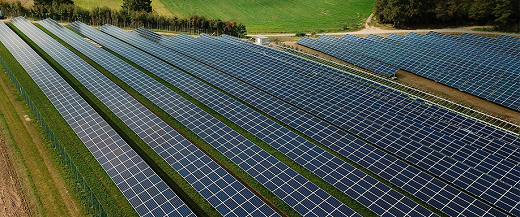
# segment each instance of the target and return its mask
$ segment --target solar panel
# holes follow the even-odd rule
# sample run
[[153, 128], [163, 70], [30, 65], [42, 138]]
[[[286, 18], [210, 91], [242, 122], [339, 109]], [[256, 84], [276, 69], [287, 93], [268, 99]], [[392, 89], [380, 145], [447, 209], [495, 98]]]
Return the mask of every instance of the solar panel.
[[[229, 87], [237, 87], [236, 93], [243, 94], [244, 97], [241, 99], [248, 100], [251, 102], [257, 102], [261, 99], [263, 99], [267, 96], [255, 96], [253, 91], [244, 91], [248, 89], [247, 88], [236, 83], [230, 84], [226, 84], [226, 81], [219, 80], [218, 82], [212, 82], [213, 84], [218, 86], [224, 89], [229, 89]], [[216, 79], [216, 73], [208, 72], [212, 70], [200, 69], [198, 73], [196, 69], [191, 69], [187, 71], [190, 71], [191, 73], [195, 73], [199, 76], [205, 77], [209, 76], [214, 79]], [[299, 119], [295, 121], [299, 124], [297, 128], [303, 128], [309, 130], [305, 132], [313, 132], [314, 130], [312, 130], [313, 126], [316, 125], [316, 122], [311, 121], [311, 125], [306, 124], [306, 125], [301, 124], [308, 119], [313, 119], [308, 117], [303, 118], [305, 119]], [[272, 115], [278, 114], [287, 119], [293, 120], [298, 118], [292, 114], [288, 114], [280, 111], [280, 106], [273, 106], [277, 109], [268, 113]], [[352, 145], [340, 145], [343, 143], [337, 139], [342, 137], [334, 133], [332, 138], [326, 138], [339, 145], [335, 147], [349, 147]], [[315, 136], [322, 135], [319, 129], [327, 129], [327, 127], [322, 126], [318, 125], [315, 129], [316, 129], [312, 136], [308, 134], [306, 135], [317, 137]], [[272, 107], [273, 102], [268, 100], [268, 103], [263, 103], [264, 106]], [[184, 44], [191, 47], [192, 45], [187, 42], [184, 43], [178, 42], [177, 45]], [[361, 159], [364, 157], [363, 154], [356, 156], [353, 158]], [[427, 196], [421, 198], [433, 198], [433, 196]], [[409, 178], [408, 179], [400, 184], [408, 182]], [[449, 205], [445, 210], [450, 210]], [[376, 168], [376, 172], [380, 172], [379, 169]], [[324, 132], [334, 132], [328, 130]], [[422, 178], [418, 180], [424, 181]], [[370, 156], [371, 161], [374, 161]], [[280, 120], [284, 120], [281, 117]], [[452, 189], [448, 190], [452, 192]], [[363, 162], [364, 160], [358, 161]], [[186, 36], [182, 38], [187, 38]], [[355, 152], [354, 150], [350, 152]], [[399, 169], [396, 171], [400, 171]], [[333, 140], [330, 139], [334, 138]], [[345, 155], [348, 156], [348, 154]], [[457, 205], [454, 206], [457, 207]], [[185, 61], [180, 61], [183, 62]], [[185, 66], [188, 67], [190, 66]], [[445, 205], [441, 206], [442, 207]]]
[[[515, 151], [510, 150], [516, 150], [516, 148], [507, 144], [499, 142], [485, 142], [486, 146], [480, 143], [470, 141], [466, 139], [465, 141], [468, 141], [468, 143], [473, 145], [484, 150], [489, 150], [489, 153], [492, 153], [502, 157], [504, 157], [512, 162], [518, 162], [515, 159]], [[467, 133], [461, 133], [461, 131], [466, 131], [462, 127], [454, 133], [459, 133], [454, 135], [450, 129], [445, 129], [450, 126], [442, 122], [433, 122], [437, 124], [435, 129], [439, 129], [441, 132], [446, 133], [451, 136], [458, 136], [455, 138], [460, 139], [460, 137], [467, 137], [471, 134]], [[428, 119], [424, 119], [419, 123], [423, 123]], [[416, 123], [417, 121], [416, 114], [414, 116]], [[405, 115], [410, 112], [411, 111], [406, 111]], [[402, 99], [399, 103], [403, 104]], [[433, 124], [429, 121], [428, 125]], [[395, 112], [404, 112], [399, 110]], [[509, 150], [507, 151], [499, 151], [501, 150]], [[504, 155], [499, 155], [502, 153]]]
[[[45, 50], [56, 51], [61, 55], [51, 55], [106, 105], [132, 130], [153, 149], [219, 212], [223, 215], [244, 215], [244, 213], [253, 213], [264, 216], [274, 216], [278, 214], [208, 156], [143, 105], [133, 98], [121, 88], [97, 71], [66, 48], [42, 32], [35, 34], [39, 30], [33, 25], [28, 23], [33, 31], [25, 33]], [[141, 74], [141, 72], [125, 62], [104, 50], [85, 40], [80, 36], [49, 19], [38, 22], [43, 26], [69, 44], [95, 61], [115, 75], [132, 77], [133, 74]], [[233, 204], [232, 208], [228, 204]]]
[[[314, 100], [310, 100], [310, 98], [304, 99], [302, 98], [298, 99], [299, 96], [312, 97], [308, 95], [313, 92], [310, 88], [311, 84], [309, 83], [300, 83], [295, 80], [291, 80], [291, 78], [286, 76], [282, 78], [275, 77], [276, 74], [272, 73], [271, 72], [270, 77], [266, 78], [262, 73], [258, 73], [253, 71], [247, 72], [242, 69], [243, 65], [240, 66], [242, 70], [240, 70], [233, 68], [224, 68], [230, 66], [229, 62], [232, 58], [227, 57], [226, 65], [216, 66], [221, 68], [225, 71], [228, 71], [235, 76], [242, 78], [251, 83], [260, 85], [259, 87], [275, 95], [281, 96], [281, 98], [291, 101], [291, 102], [306, 108], [306, 110], [313, 113], [317, 111], [317, 115], [323, 117], [328, 120], [341, 126], [344, 126], [347, 130], [363, 137], [367, 133], [370, 135], [376, 134], [368, 130], [368, 132], [364, 130], [371, 122], [366, 120], [361, 119], [352, 119], [352, 122], [347, 124], [348, 120], [343, 119], [348, 116], [344, 116], [340, 119], [335, 119], [327, 118], [326, 114], [323, 113], [324, 107], [317, 103], [320, 101]], [[183, 52], [193, 57], [203, 61], [204, 58], [212, 59], [214, 57], [222, 58], [238, 53], [238, 55], [244, 55], [239, 52], [233, 51], [233, 52], [224, 50], [223, 45], [219, 45], [218, 49], [209, 49], [209, 47], [199, 47], [192, 43]], [[304, 92], [300, 92], [296, 94], [288, 95], [279, 95], [287, 93], [287, 92], [281, 90], [289, 90], [296, 91], [293, 88], [288, 86], [288, 82], [299, 87], [310, 87]], [[382, 141], [379, 141], [381, 145], [385, 144], [383, 147], [392, 148], [386, 145], [391, 144], [395, 137], [391, 136], [390, 138]], [[413, 136], [425, 145], [430, 145], [426, 141], [422, 141], [422, 137], [430, 135], [423, 132], [422, 131], [421, 136]], [[507, 192], [512, 193], [507, 197], [514, 198], [515, 188], [510, 191], [503, 189], [503, 192]], [[439, 160], [449, 162], [449, 158], [443, 157], [440, 159], [431, 158], [435, 161]], [[431, 171], [433, 171], [433, 167], [422, 164], [422, 167]], [[357, 104], [359, 103], [363, 103], [363, 100], [361, 102], [354, 99], [343, 99], [344, 101], [351, 100]], [[463, 164], [463, 166], [468, 171], [474, 172], [478, 172]], [[335, 113], [350, 115], [348, 113], [340, 110]], [[259, 83], [258, 81], [264, 80], [269, 79], [269, 83]], [[410, 150], [414, 150], [418, 148], [409, 146]], [[431, 149], [427, 148], [432, 153], [438, 153]], [[403, 156], [409, 156], [409, 154], [399, 153]], [[180, 46], [184, 43], [180, 42], [175, 44]], [[283, 82], [277, 81], [274, 79], [283, 79]], [[209, 50], [218, 52], [210, 54]], [[263, 70], [277, 70], [269, 68]], [[438, 141], [439, 144], [443, 144], [443, 141]], [[389, 126], [395, 126], [394, 122]], [[197, 52], [204, 50], [205, 53]], [[249, 56], [246, 58], [256, 59]], [[420, 158], [429, 157], [427, 155]], [[323, 95], [315, 93], [314, 95]], [[265, 57], [261, 60], [265, 61]], [[352, 92], [356, 90], [348, 90]], [[304, 101], [306, 105], [302, 105]], [[404, 144], [408, 146], [412, 144]], [[365, 101], [370, 103], [370, 100]], [[244, 72], [244, 75], [240, 74]], [[260, 76], [264, 76], [261, 79]], [[317, 88], [316, 86], [311, 88]], [[382, 132], [378, 133], [382, 135]], [[363, 125], [358, 125], [362, 123]], [[403, 137], [400, 136], [396, 138]], [[365, 99], [365, 97], [361, 98]], [[239, 57], [232, 57], [237, 58]], [[421, 146], [426, 147], [428, 146]]]
[[[158, 82], [149, 77], [142, 76], [137, 79], [120, 78], [131, 86], [144, 88], [138, 91], [175, 118], [227, 157], [302, 215], [310, 214], [321, 215], [328, 213], [335, 215], [359, 215], [348, 207], [279, 161], [271, 155], [210, 115], [166, 87], [159, 87], [153, 84]], [[162, 72], [176, 71], [177, 69], [145, 53], [78, 22], [68, 25], [97, 42], [127, 58], [146, 69], [157, 73]], [[156, 86], [152, 89], [142, 87], [151, 87]], [[153, 96], [162, 96], [159, 99]], [[302, 191], [307, 193], [302, 195]]]
[[[189, 208], [180, 199], [143, 160], [94, 110], [88, 103], [84, 101], [78, 93], [73, 90], [59, 75], [20, 38], [2, 22], [0, 26], [0, 39], [49, 99], [100, 164], [109, 176], [140, 216], [156, 215], [161, 216], [195, 216]], [[15, 18], [10, 21], [16, 23], [24, 23], [24, 18]]]
[[[433, 62], [437, 58], [428, 59], [424, 59], [428, 64], [419, 66], [419, 62], [413, 60], [419, 55], [427, 54], [436, 56], [442, 54], [450, 55], [451, 63], [462, 63], [469, 62], [476, 63], [481, 66], [476, 69], [475, 73], [485, 73], [492, 71], [516, 70], [520, 67], [503, 67], [512, 61], [517, 62], [520, 60], [511, 56], [505, 57], [500, 61], [496, 58], [502, 58], [502, 55], [489, 55], [497, 52], [490, 49], [480, 47], [473, 45], [469, 46], [461, 46], [459, 37], [450, 41], [442, 40], [450, 37], [443, 34], [437, 35], [432, 33], [426, 35], [416, 34], [407, 34], [407, 37], [392, 34], [383, 39], [378, 41], [383, 44], [389, 45], [391, 49], [381, 50], [378, 49], [378, 54], [371, 53], [371, 48], [375, 47], [374, 43], [371, 44], [361, 43], [359, 37], [355, 36], [343, 36], [351, 42], [342, 46], [351, 52], [367, 55], [380, 61], [387, 63], [448, 85], [456, 85], [453, 87], [458, 87], [466, 83], [462, 81], [451, 81], [445, 78], [458, 75], [455, 71], [436, 72], [440, 69]], [[308, 47], [337, 57], [346, 61], [350, 59], [341, 58], [341, 53], [333, 53], [326, 47], [338, 47], [336, 43], [341, 40], [337, 40], [322, 42], [319, 46], [311, 39], [301, 40], [301, 44]], [[492, 89], [485, 89], [473, 87], [464, 89], [470, 93], [489, 99], [495, 99], [490, 94], [497, 90], [501, 93], [510, 88], [510, 86], [497, 86]], [[516, 110], [518, 109], [516, 100], [511, 100], [507, 102], [503, 101], [499, 102], [495, 101]], [[486, 86], [487, 79], [482, 79], [475, 81], [481, 86]], [[426, 42], [428, 39], [433, 43], [416, 43], [418, 42]], [[443, 38], [439, 40], [433, 40], [434, 37]], [[328, 43], [325, 47], [324, 43]], [[444, 60], [447, 58], [440, 58]]]
[[[297, 43], [328, 54], [360, 67], [373, 71], [375, 73], [387, 75], [391, 76], [395, 74], [398, 70], [398, 68], [389, 65], [385, 63], [380, 62], [374, 59], [364, 56], [371, 51], [366, 51], [366, 53], [358, 52], [365, 55], [358, 55], [355, 59], [347, 57], [341, 56], [342, 52], [339, 51], [337, 46], [342, 47], [335, 43], [344, 43], [340, 40], [338, 40], [331, 36], [323, 35], [315, 40], [305, 37], [299, 40]], [[377, 70], [371, 70], [375, 65], [381, 65], [375, 69]], [[351, 49], [348, 51], [352, 51], [355, 49]], [[371, 44], [366, 42], [364, 43]]]
[[[345, 162], [285, 128], [219, 91], [180, 71], [171, 70], [166, 73], [155, 72], [158, 76], [194, 97], [198, 100], [221, 114], [253, 134], [309, 170], [359, 202], [370, 208], [379, 215], [384, 215], [393, 211], [395, 215], [402, 215], [406, 214], [413, 215], [420, 213], [424, 215], [434, 215], [430, 211], [407, 198]], [[141, 39], [136, 36], [132, 37], [130, 33], [118, 29], [113, 31], [107, 31], [115, 36], [124, 35], [131, 38], [125, 41], [173, 64], [179, 63], [181, 68], [192, 65], [188, 63], [190, 59], [170, 50], [161, 50], [160, 46]], [[392, 195], [395, 202], [385, 209], [380, 204], [388, 204], [388, 202], [381, 199], [385, 195]], [[369, 188], [359, 183], [372, 183]]]
[[162, 40], [167, 40], [168, 38], [168, 37], [158, 34], [142, 27], [131, 31], [131, 32], [136, 34], [142, 37], [146, 37], [149, 40], [153, 42], [158, 43]]

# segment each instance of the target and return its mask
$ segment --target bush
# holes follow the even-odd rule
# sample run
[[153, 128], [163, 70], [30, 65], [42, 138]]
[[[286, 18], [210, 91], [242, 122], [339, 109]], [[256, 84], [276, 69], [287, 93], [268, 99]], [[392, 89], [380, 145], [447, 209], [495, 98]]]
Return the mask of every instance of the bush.
[[298, 37], [302, 37], [306, 36], [306, 33], [304, 32], [299, 31], [297, 32], [296, 32], [295, 36]]

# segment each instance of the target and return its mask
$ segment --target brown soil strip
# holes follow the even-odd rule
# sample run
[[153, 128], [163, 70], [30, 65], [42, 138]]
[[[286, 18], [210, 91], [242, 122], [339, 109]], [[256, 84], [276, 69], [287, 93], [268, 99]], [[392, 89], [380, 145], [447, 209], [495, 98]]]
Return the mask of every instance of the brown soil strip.
[[3, 139], [0, 137], [0, 216], [10, 217], [11, 216], [30, 216], [30, 212], [17, 175], [6, 149], [6, 146]]
[[478, 110], [482, 110], [491, 113], [495, 116], [503, 119], [508, 118], [512, 123], [519, 122], [520, 124], [520, 112], [513, 110], [503, 106], [462, 91], [417, 75], [407, 71], [399, 70], [396, 74], [399, 82], [407, 84], [416, 88], [420, 90], [426, 91], [432, 93], [436, 95], [454, 102], [461, 103]]

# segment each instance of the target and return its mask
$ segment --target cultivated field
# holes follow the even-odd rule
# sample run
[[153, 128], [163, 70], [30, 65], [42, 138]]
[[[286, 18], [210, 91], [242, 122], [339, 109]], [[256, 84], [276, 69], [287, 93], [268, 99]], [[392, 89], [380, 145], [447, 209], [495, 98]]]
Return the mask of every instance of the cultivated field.
[[[285, 1], [265, 0], [240, 0], [236, 1], [230, 0], [215, 1], [193, 0], [164, 0], [160, 1], [152, 1], [152, 7], [160, 14], [184, 17], [191, 15], [198, 15], [225, 20], [236, 20], [246, 25], [249, 34], [253, 34], [273, 32], [289, 32], [304, 31], [309, 33], [323, 31], [329, 32], [343, 30], [344, 25], [350, 28], [354, 28], [359, 24], [363, 23], [366, 18], [372, 13], [374, 0], [352, 0], [348, 1], [336, 0], [325, 1], [303, 0], [298, 1], [294, 0]], [[122, 0], [109, 0], [105, 1], [93, 0], [75, 0], [76, 5], [86, 8], [92, 8], [98, 6], [107, 6], [113, 8], [119, 8], [122, 4]]]

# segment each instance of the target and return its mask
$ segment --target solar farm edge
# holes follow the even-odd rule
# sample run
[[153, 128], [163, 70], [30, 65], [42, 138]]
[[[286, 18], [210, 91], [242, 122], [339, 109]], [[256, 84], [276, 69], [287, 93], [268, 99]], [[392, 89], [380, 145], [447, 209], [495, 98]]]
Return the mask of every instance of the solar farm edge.
[[[101, 110], [97, 111], [145, 161], [171, 188], [198, 216], [216, 216], [220, 215], [202, 196], [195, 191], [192, 186], [188, 183], [161, 157], [150, 147], [107, 107], [100, 101], [78, 81], [69, 72], [63, 72], [67, 80], [73, 81], [75, 87], [78, 87], [83, 90], [77, 91], [87, 96], [89, 105], [92, 99], [93, 108]], [[72, 47], [38, 24], [35, 25], [72, 51], [99, 71], [104, 75], [113, 81], [120, 80], [105, 69]], [[128, 92], [135, 91], [124, 83], [114, 82]], [[140, 98], [135, 98], [146, 106]], [[152, 109], [152, 111], [157, 111]]]
[[[43, 211], [41, 199], [32, 176], [28, 165], [30, 162], [23, 157], [22, 148], [15, 139], [16, 133], [13, 133], [12, 128], [17, 127], [15, 126], [9, 125], [6, 116], [14, 116], [14, 114], [19, 115], [15, 108], [13, 107], [11, 112], [8, 113], [0, 111], [0, 128], [4, 129], [0, 132], [0, 136], [6, 145], [11, 160], [14, 166], [23, 191], [26, 198], [27, 207], [32, 215], [42, 215]], [[27, 112], [30, 118], [36, 117], [29, 107], [25, 102], [21, 100], [22, 96], [20, 92], [12, 81], [4, 68], [0, 66], [0, 83], [5, 83], [7, 90], [0, 88], [0, 95], [5, 94], [5, 98], [0, 100], [10, 101], [6, 96], [10, 94], [15, 97], [16, 103], [22, 106], [22, 110]], [[81, 198], [78, 203], [82, 204], [82, 200], [85, 195], [81, 195], [81, 192], [75, 188], [71, 188], [75, 183], [71, 181], [75, 179], [71, 175], [70, 170], [65, 170], [60, 167], [59, 172], [66, 182], [67, 189], [71, 190], [75, 199]], [[63, 164], [53, 146], [45, 142], [45, 150], [51, 155], [54, 162], [58, 162], [60, 166]], [[0, 44], [0, 61], [4, 61], [3, 58], [7, 58], [11, 59], [13, 55], [4, 55], [9, 52], [1, 42]], [[40, 124], [36, 124], [35, 127], [38, 132], [37, 136], [47, 139]], [[10, 61], [10, 63], [5, 65], [10, 69], [8, 65], [15, 66], [14, 62]], [[82, 212], [88, 212], [82, 205]], [[28, 197], [33, 197], [33, 199], [28, 199]]]
[[[137, 216], [137, 214], [127, 201], [122, 194], [92, 155], [86, 148], [67, 123], [43, 93], [20, 65], [2, 44], [1, 49], [7, 51], [1, 53], [2, 57], [6, 56], [13, 61], [5, 61], [12, 70], [14, 75], [23, 87], [26, 92], [31, 98], [33, 102], [51, 129], [57, 136], [81, 174], [83, 174], [92, 191], [104, 208], [108, 215], [113, 216], [128, 215]], [[12, 29], [38, 53], [43, 56], [46, 61], [51, 61], [48, 56], [41, 54], [42, 50], [36, 46], [12, 24], [8, 22], [8, 26]]]

